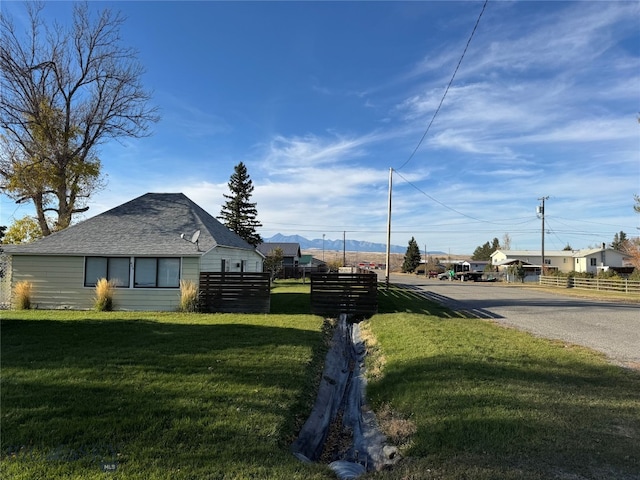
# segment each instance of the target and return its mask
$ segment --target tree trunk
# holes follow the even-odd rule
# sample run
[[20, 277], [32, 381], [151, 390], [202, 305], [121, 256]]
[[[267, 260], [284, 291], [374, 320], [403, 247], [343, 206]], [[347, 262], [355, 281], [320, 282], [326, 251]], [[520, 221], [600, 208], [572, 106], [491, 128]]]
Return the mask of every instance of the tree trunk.
[[43, 194], [40, 193], [33, 196], [32, 198], [36, 211], [37, 218], [43, 237], [50, 235], [51, 231], [46, 220], [43, 204]]

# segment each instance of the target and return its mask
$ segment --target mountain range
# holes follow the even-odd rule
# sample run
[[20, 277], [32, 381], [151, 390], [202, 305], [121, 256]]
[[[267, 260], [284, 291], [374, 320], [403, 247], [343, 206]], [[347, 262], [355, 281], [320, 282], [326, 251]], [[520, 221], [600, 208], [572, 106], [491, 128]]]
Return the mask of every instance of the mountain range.
[[[316, 239], [310, 240], [298, 235], [283, 235], [279, 233], [269, 238], [265, 238], [263, 242], [270, 243], [298, 243], [302, 250], [314, 249], [332, 251], [330, 250], [341, 251], [345, 250], [351, 252], [386, 252], [386, 244], [377, 243], [348, 239], [344, 243], [343, 240]], [[395, 245], [390, 245], [390, 253], [406, 253], [407, 247]], [[445, 252], [428, 252], [429, 255], [442, 254]]]

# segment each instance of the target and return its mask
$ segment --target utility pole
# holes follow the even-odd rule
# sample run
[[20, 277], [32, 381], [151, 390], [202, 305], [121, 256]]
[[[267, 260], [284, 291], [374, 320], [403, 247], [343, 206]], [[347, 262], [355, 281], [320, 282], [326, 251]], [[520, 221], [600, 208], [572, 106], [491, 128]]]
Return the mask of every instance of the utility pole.
[[427, 260], [428, 258], [427, 247], [425, 243], [425, 252], [424, 267], [425, 277], [428, 277], [427, 268]]
[[540, 275], [542, 276], [544, 275], [545, 261], [545, 224], [544, 220], [545, 212], [545, 202], [550, 196], [546, 196], [537, 199], [541, 201], [541, 205], [537, 209], [538, 216], [541, 218], [542, 225], [541, 226], [541, 270]]
[[343, 266], [346, 266], [346, 231], [343, 231]]
[[389, 290], [390, 274], [390, 249], [391, 227], [391, 222], [392, 188], [392, 175], [393, 169], [390, 167], [389, 172], [388, 202], [388, 211], [387, 234], [386, 261], [386, 267], [385, 271], [386, 281], [386, 290]]

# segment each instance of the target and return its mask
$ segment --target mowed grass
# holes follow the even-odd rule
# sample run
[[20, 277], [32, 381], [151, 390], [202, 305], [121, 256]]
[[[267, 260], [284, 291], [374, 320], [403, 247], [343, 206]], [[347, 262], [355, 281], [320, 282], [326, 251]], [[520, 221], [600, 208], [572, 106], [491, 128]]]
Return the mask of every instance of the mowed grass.
[[[290, 454], [289, 446], [312, 406], [326, 348], [322, 318], [309, 315], [309, 283], [277, 282], [273, 290], [270, 315], [223, 315], [28, 311], [1, 313], [1, 479], [335, 479], [326, 466], [302, 464]], [[361, 325], [379, 344], [366, 362], [383, 364], [380, 376], [369, 381], [368, 396], [376, 411], [391, 411], [413, 425], [413, 435], [401, 439], [405, 459], [392, 470], [368, 474], [365, 479], [624, 479], [640, 479], [640, 373], [612, 366], [590, 350], [538, 338], [482, 320], [463, 318], [407, 290], [392, 288], [379, 294], [380, 313]]]
[[[393, 288], [388, 292], [380, 291], [380, 313], [361, 325], [378, 340], [379, 350], [374, 355], [385, 360], [382, 375], [369, 383], [368, 396], [376, 410], [390, 405], [400, 417], [412, 421], [416, 430], [404, 449], [408, 458], [396, 469], [371, 478], [398, 479], [640, 479], [640, 372], [612, 366], [599, 354], [580, 347], [543, 339], [482, 320], [456, 317], [452, 312], [441, 311], [419, 296]], [[403, 309], [398, 309], [398, 297], [407, 299]]]
[[250, 478], [315, 479], [333, 478], [326, 467], [302, 464], [288, 450], [296, 431], [305, 419], [314, 400], [314, 383], [324, 355], [321, 318], [309, 315], [209, 315], [165, 313], [14, 311], [2, 312], [1, 337], [2, 382], [1, 387], [1, 479], [246, 479]]

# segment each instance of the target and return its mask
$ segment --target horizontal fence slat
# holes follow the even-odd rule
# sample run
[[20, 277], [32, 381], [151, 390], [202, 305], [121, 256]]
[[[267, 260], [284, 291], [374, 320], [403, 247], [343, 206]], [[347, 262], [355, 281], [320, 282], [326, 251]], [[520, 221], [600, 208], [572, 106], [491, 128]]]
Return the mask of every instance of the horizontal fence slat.
[[377, 312], [378, 305], [377, 298], [377, 275], [370, 273], [316, 273], [311, 275], [311, 305], [312, 313], [319, 315], [329, 315], [336, 316], [343, 313], [361, 316], [371, 316]]
[[270, 313], [270, 291], [271, 283], [269, 273], [255, 272], [200, 272], [199, 284], [201, 309], [206, 312], [215, 313]]

